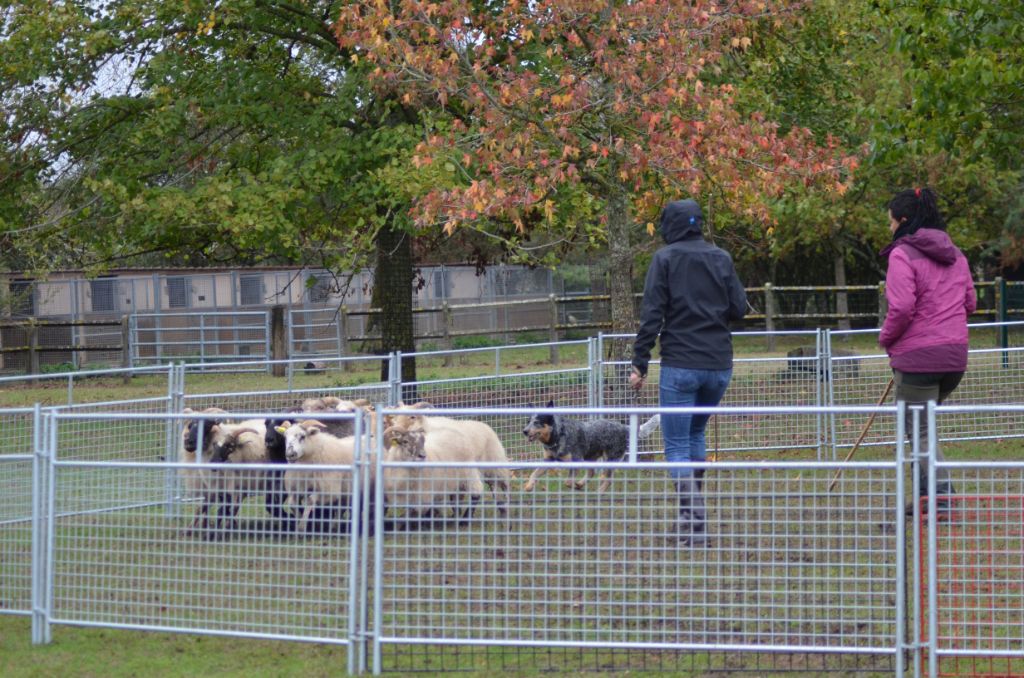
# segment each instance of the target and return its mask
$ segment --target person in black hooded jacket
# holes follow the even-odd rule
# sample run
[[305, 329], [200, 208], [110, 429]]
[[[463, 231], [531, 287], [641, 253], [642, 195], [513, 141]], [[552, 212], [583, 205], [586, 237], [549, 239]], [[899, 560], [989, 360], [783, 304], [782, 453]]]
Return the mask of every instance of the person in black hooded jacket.
[[[699, 206], [693, 199], [669, 202], [660, 215], [659, 228], [666, 244], [655, 253], [647, 273], [641, 311], [640, 327], [635, 340], [630, 383], [636, 389], [643, 387], [654, 342], [660, 338], [659, 402], [662, 407], [714, 407], [720, 402], [731, 380], [733, 353], [729, 322], [743, 318], [746, 311], [746, 295], [729, 254], [702, 238], [703, 215]], [[671, 471], [679, 496], [679, 521], [675, 530], [681, 544], [692, 546], [706, 546], [708, 542], [705, 525], [706, 515], [702, 492], [704, 469], [679, 468]], [[706, 458], [705, 429], [710, 415], [675, 415], [661, 416], [666, 459], [671, 462], [703, 462]]]

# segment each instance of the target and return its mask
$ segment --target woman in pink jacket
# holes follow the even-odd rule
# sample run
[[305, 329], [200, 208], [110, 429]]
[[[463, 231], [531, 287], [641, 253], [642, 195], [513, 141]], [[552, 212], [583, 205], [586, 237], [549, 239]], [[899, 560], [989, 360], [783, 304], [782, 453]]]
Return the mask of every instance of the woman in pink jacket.
[[[976, 310], [976, 295], [967, 260], [946, 233], [946, 225], [938, 209], [936, 195], [930, 188], [907, 189], [897, 194], [888, 205], [893, 240], [880, 254], [889, 258], [885, 289], [888, 309], [878, 341], [887, 352], [894, 375], [897, 401], [904, 401], [908, 404], [924, 404], [930, 401], [943, 402], [959, 384], [967, 368], [968, 344], [967, 317]], [[949, 503], [941, 498], [954, 492], [947, 470], [940, 470], [937, 480], [937, 519], [948, 519]], [[920, 423], [921, 445], [927, 445], [927, 421], [922, 415]], [[927, 494], [926, 466], [921, 464], [921, 494]], [[913, 503], [907, 506], [907, 514], [913, 516]], [[943, 460], [942, 454], [936, 450], [937, 460]]]

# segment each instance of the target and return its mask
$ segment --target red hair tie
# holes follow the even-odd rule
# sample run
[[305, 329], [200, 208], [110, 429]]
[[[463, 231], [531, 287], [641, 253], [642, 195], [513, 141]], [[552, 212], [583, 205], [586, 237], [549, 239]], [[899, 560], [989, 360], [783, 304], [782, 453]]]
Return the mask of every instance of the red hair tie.
[[916, 188], [915, 191], [915, 196], [918, 198], [922, 197], [921, 196], [921, 190], [920, 188]]

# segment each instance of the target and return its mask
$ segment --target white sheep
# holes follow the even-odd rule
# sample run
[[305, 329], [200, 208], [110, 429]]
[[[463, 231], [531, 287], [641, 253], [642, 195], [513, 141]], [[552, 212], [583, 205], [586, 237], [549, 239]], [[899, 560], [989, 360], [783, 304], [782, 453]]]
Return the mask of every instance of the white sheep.
[[307, 420], [287, 427], [284, 431], [285, 439], [285, 454], [289, 467], [284, 476], [284, 488], [288, 495], [287, 506], [301, 508], [301, 514], [296, 528], [299, 533], [307, 533], [311, 515], [319, 507], [337, 507], [343, 510], [350, 505], [352, 490], [352, 472], [345, 470], [316, 470], [308, 466], [323, 465], [354, 465], [355, 437], [338, 438], [326, 432], [325, 424], [315, 420]]
[[[389, 415], [384, 424], [389, 428], [405, 430], [421, 430], [428, 435], [428, 448], [436, 449], [440, 459], [452, 462], [492, 462], [507, 464], [508, 460], [504, 447], [495, 431], [486, 423], [474, 420], [461, 420], [440, 416], [425, 417], [410, 411], [431, 407], [429, 403], [422, 402], [412, 405], [398, 404], [401, 409], [408, 410], [409, 414]], [[494, 467], [480, 468], [480, 476], [494, 494], [500, 516], [507, 516], [511, 472], [508, 467]]]
[[384, 432], [385, 462], [417, 462], [423, 465], [414, 468], [406, 466], [386, 468], [384, 479], [385, 501], [389, 508], [405, 508], [407, 518], [430, 517], [443, 510], [451, 503], [455, 518], [465, 519], [471, 516], [473, 506], [483, 494], [483, 483], [478, 469], [469, 467], [435, 467], [431, 462], [451, 461], [446, 457], [443, 437], [417, 429], [405, 429], [391, 427]]

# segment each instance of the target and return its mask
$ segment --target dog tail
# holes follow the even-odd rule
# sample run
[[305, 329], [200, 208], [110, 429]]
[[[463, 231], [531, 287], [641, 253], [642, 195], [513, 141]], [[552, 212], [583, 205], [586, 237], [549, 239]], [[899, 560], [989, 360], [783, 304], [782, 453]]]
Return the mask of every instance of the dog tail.
[[638, 428], [638, 437], [641, 439], [645, 439], [651, 436], [660, 426], [660, 414], [655, 414]]

